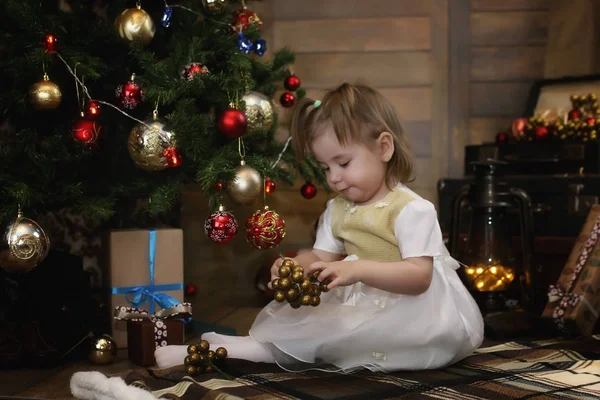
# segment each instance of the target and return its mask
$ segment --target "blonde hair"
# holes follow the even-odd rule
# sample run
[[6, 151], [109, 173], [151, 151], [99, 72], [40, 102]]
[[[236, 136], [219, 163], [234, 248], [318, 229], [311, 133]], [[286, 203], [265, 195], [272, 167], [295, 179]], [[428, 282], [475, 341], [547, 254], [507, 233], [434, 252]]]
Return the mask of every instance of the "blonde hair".
[[[396, 183], [406, 183], [413, 180], [413, 167], [409, 144], [401, 124], [391, 103], [375, 89], [366, 86], [344, 83], [335, 89], [327, 91], [320, 104], [311, 99], [305, 98], [297, 104], [292, 117], [291, 126], [292, 142], [297, 159], [302, 162], [311, 152], [311, 143], [328, 127], [332, 127], [340, 144], [344, 145], [350, 142], [359, 142], [371, 148], [376, 140], [382, 132], [388, 132], [392, 135], [394, 143], [394, 152], [388, 164], [386, 175], [386, 183], [390, 186]], [[314, 107], [311, 111], [307, 111], [310, 106]]]

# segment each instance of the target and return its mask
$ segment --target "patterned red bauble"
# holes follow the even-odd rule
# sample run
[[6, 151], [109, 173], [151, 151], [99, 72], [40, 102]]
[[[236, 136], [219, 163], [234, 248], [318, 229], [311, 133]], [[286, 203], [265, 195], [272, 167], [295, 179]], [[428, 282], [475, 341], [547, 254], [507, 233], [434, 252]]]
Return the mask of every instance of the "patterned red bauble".
[[182, 162], [181, 156], [180, 155], [178, 151], [175, 147], [167, 147], [163, 152], [163, 154], [167, 160], [169, 167], [173, 168], [181, 166]]
[[93, 118], [97, 118], [100, 114], [100, 104], [97, 102], [92, 100], [88, 102], [87, 107], [86, 113], [88, 117]]
[[217, 127], [219, 131], [228, 137], [233, 139], [237, 138], [241, 136], [246, 132], [247, 126], [247, 122], [245, 114], [241, 111], [234, 108], [230, 108], [220, 113], [217, 119]]
[[210, 73], [209, 69], [205, 66], [199, 63], [192, 63], [188, 65], [182, 70], [181, 75], [182, 79], [191, 80], [193, 79], [196, 74], [204, 75]]
[[296, 99], [294, 94], [289, 92], [285, 92], [281, 95], [280, 100], [280, 102], [283, 107], [288, 108], [292, 107], [294, 104]]
[[185, 285], [184, 290], [184, 294], [187, 296], [192, 296], [196, 294], [197, 290], [196, 286], [193, 284], [189, 284], [189, 283]]
[[571, 120], [577, 120], [581, 118], [582, 114], [580, 110], [578, 109], [571, 109], [568, 114], [568, 119]]
[[56, 50], [57, 39], [54, 35], [50, 34], [46, 34], [43, 43], [43, 47], [50, 53], [54, 53]]
[[528, 120], [525, 118], [518, 118], [513, 121], [513, 122], [511, 126], [511, 130], [512, 136], [516, 139], [522, 138], [525, 134], [526, 126], [527, 128]]
[[206, 235], [214, 242], [220, 244], [225, 244], [232, 240], [236, 234], [238, 229], [238, 224], [232, 213], [225, 211], [225, 208], [221, 205], [218, 210], [207, 217], [204, 227]]
[[284, 87], [289, 91], [295, 91], [300, 88], [301, 84], [300, 80], [297, 76], [292, 74], [285, 78], [284, 83]]
[[251, 26], [257, 26], [262, 31], [262, 22], [256, 13], [251, 11], [246, 8], [241, 9], [237, 10], [233, 13], [232, 28], [233, 32], [239, 33]]
[[264, 189], [266, 194], [272, 194], [276, 189], [276, 185], [274, 181], [269, 178], [268, 177], [265, 181], [265, 187]]
[[247, 220], [246, 227], [246, 239], [252, 246], [258, 249], [268, 249], [277, 247], [286, 235], [285, 222], [276, 212], [269, 209], [266, 205], [262, 210], [258, 210]]
[[129, 109], [133, 109], [137, 107], [139, 103], [144, 102], [144, 95], [142, 90], [138, 84], [134, 82], [135, 76], [136, 75], [132, 75], [131, 80], [124, 84], [118, 86], [115, 92], [116, 95], [119, 99], [124, 108]]
[[317, 187], [311, 183], [310, 182], [306, 182], [301, 188], [301, 193], [303, 197], [307, 199], [311, 199], [315, 197], [317, 193]]
[[101, 133], [102, 129], [101, 125], [95, 121], [90, 119], [86, 118], [82, 115], [80, 119], [74, 121], [71, 130], [71, 136], [76, 142], [88, 145], [96, 143]]

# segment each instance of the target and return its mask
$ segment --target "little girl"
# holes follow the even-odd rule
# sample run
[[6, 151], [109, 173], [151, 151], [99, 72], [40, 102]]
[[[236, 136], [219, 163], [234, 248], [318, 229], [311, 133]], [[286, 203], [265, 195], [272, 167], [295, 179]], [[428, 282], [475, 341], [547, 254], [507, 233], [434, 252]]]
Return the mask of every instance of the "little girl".
[[[392, 105], [374, 89], [345, 83], [325, 95], [321, 103], [306, 99], [299, 103], [292, 119], [292, 137], [295, 150], [300, 159], [312, 154], [324, 170], [329, 186], [340, 194], [329, 202], [320, 220], [313, 250], [299, 255], [292, 260], [304, 268], [307, 275], [320, 270], [319, 281], [329, 279], [328, 292], [321, 293], [321, 305], [294, 309], [286, 302], [273, 301], [260, 311], [247, 337], [224, 336], [211, 332], [201, 336], [214, 347], [225, 346], [231, 358], [241, 358], [258, 362], [275, 362], [286, 370], [322, 369], [347, 372], [360, 368], [384, 371], [430, 369], [452, 364], [471, 354], [483, 341], [483, 321], [478, 307], [455, 272], [459, 265], [449, 254], [443, 241], [434, 206], [405, 186], [412, 176], [412, 164], [406, 137]], [[182, 364], [186, 354], [186, 346], [167, 346], [156, 350], [156, 360], [160, 367]], [[272, 280], [277, 277], [282, 260], [277, 260], [271, 270]]]

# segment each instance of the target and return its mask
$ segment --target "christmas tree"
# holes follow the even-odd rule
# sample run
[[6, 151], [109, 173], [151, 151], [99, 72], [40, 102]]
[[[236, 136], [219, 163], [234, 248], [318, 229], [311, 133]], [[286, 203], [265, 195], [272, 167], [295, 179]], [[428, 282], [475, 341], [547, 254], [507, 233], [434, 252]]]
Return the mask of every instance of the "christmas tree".
[[[15, 218], [18, 205], [29, 218], [63, 208], [73, 208], [90, 217], [106, 220], [119, 214], [119, 208], [130, 199], [148, 199], [148, 213], [155, 215], [171, 210], [177, 202], [184, 185], [197, 182], [215, 207], [221, 200], [250, 201], [233, 192], [227, 197], [227, 183], [236, 181], [241, 159], [262, 178], [293, 183], [297, 170], [306, 179], [314, 178], [317, 169], [311, 164], [296, 165], [288, 144], [275, 141], [277, 114], [271, 98], [289, 75], [289, 67], [294, 61], [294, 53], [286, 48], [263, 58], [267, 43], [261, 38], [262, 20], [251, 9], [253, 4], [230, 0], [178, 1], [177, 6], [160, 1], [4, 0], [0, 17], [3, 33], [0, 74], [4, 87], [0, 100], [3, 124], [0, 133], [0, 220], [4, 224]], [[292, 94], [297, 98], [303, 95], [300, 88]]]

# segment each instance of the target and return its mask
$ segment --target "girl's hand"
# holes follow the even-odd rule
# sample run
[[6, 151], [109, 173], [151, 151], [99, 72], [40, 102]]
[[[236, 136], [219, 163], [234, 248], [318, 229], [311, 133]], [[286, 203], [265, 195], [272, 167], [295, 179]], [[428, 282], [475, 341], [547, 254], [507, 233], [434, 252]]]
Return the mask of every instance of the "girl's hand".
[[356, 261], [345, 261], [325, 262], [319, 261], [310, 265], [306, 271], [309, 276], [316, 271], [321, 271], [319, 274], [317, 279], [321, 282], [327, 279], [331, 281], [327, 286], [330, 290], [338, 286], [348, 286], [356, 283], [360, 281], [358, 274], [359, 269]]

